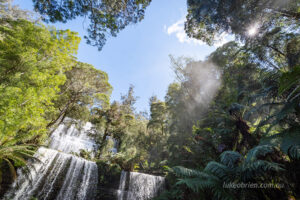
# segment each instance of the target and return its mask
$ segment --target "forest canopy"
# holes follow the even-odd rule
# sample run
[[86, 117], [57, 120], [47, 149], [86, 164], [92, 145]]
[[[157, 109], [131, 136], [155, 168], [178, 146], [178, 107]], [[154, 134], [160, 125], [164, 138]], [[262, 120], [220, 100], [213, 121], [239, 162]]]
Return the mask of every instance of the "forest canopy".
[[[300, 198], [300, 52], [300, 36], [299, 30], [300, 4], [299, 0], [278, 1], [264, 0], [187, 0], [187, 11], [185, 30], [188, 35], [212, 45], [218, 36], [223, 33], [235, 35], [236, 39], [216, 49], [203, 60], [197, 60], [193, 58], [169, 56], [175, 79], [168, 87], [163, 100], [154, 95], [149, 98], [149, 113], [138, 112], [134, 106], [138, 99], [135, 93], [133, 85], [129, 86], [127, 93], [122, 95], [119, 101], [111, 101], [110, 96], [113, 88], [109, 82], [109, 74], [89, 64], [78, 61], [76, 56], [80, 39], [77, 33], [70, 30], [59, 30], [32, 19], [28, 13], [16, 7], [10, 7], [9, 1], [0, 0], [0, 181], [0, 185], [16, 177], [16, 169], [27, 166], [28, 160], [33, 159], [37, 148], [45, 144], [52, 132], [68, 118], [79, 127], [86, 122], [91, 122], [95, 130], [93, 138], [97, 148], [90, 152], [83, 150], [75, 155], [95, 162], [103, 167], [165, 176], [168, 183], [166, 189], [156, 200], [213, 199], [296, 199]], [[87, 0], [77, 1], [67, 0], [55, 1], [33, 0], [35, 9], [41, 14], [44, 22], [67, 22], [78, 17], [88, 17], [90, 21], [87, 38], [88, 43], [101, 49], [105, 43], [107, 36], [115, 36], [128, 25], [142, 20], [150, 0], [132, 0], [124, 1], [106, 0], [101, 1]], [[239, 183], [271, 184], [275, 187], [263, 188], [234, 188], [228, 186]], [[0, 195], [5, 191], [1, 186]]]
[[124, 1], [112, 0], [81, 0], [77, 1], [69, 0], [53, 0], [49, 1], [43, 0], [33, 0], [35, 10], [39, 12], [42, 16], [43, 21], [48, 22], [66, 22], [76, 18], [77, 17], [87, 17], [89, 21], [88, 33], [85, 37], [87, 43], [97, 47], [100, 51], [106, 42], [108, 36], [116, 37], [120, 30], [124, 29], [127, 25], [136, 23], [140, 21], [144, 18], [146, 7], [150, 4], [151, 0], [128, 0]]

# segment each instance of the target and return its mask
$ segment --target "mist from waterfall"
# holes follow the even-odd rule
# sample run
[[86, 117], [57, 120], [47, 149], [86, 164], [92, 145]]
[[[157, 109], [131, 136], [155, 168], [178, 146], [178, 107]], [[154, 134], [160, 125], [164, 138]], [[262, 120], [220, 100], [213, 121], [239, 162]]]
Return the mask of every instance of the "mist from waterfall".
[[96, 163], [84, 159], [70, 154], [71, 153], [79, 153], [81, 148], [90, 152], [95, 146], [93, 140], [89, 136], [92, 132], [92, 127], [91, 123], [86, 123], [81, 130], [77, 129], [74, 124], [67, 126], [63, 124], [58, 127], [53, 133], [50, 138], [49, 148], [40, 147], [34, 156], [41, 161], [39, 162], [35, 161], [31, 163], [33, 166], [29, 173], [22, 173], [20, 169], [18, 172], [18, 178], [14, 183], [11, 190], [6, 194], [5, 199], [23, 200], [35, 198], [42, 200], [50, 199], [63, 200], [72, 200], [76, 199], [85, 200], [92, 200], [96, 198], [97, 185], [98, 181], [98, 171]]

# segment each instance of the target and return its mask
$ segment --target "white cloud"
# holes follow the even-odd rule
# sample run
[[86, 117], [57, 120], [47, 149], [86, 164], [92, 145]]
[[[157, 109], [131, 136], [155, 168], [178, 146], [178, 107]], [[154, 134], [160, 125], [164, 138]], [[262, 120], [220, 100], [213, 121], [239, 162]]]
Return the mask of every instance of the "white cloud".
[[[199, 45], [205, 45], [206, 43], [200, 40], [198, 40], [193, 38], [189, 38], [185, 32], [184, 27], [184, 23], [185, 19], [181, 19], [176, 22], [168, 27], [165, 24], [164, 29], [166, 31], [168, 35], [173, 35], [174, 33], [180, 43], [185, 43]], [[221, 46], [226, 43], [233, 39], [232, 38], [232, 37], [226, 33], [222, 33], [216, 40], [213, 46], [217, 47]]]
[[189, 38], [185, 32], [184, 27], [184, 19], [181, 19], [170, 26], [166, 28], [168, 36], [169, 35], [173, 35], [174, 33], [179, 41], [179, 42], [184, 43], [194, 44], [203, 45], [204, 43], [203, 41], [197, 40], [193, 38]]

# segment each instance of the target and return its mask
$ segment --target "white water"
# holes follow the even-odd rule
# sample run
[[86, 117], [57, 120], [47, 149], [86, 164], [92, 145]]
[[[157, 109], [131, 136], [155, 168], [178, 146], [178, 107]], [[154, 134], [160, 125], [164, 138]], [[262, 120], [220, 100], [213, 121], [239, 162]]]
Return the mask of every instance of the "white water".
[[79, 199], [82, 200], [91, 200], [95, 199], [98, 180], [98, 174], [97, 165], [93, 162], [80, 158], [68, 153], [79, 153], [81, 148], [90, 152], [94, 147], [94, 143], [88, 136], [90, 133], [92, 127], [90, 123], [86, 123], [80, 131], [76, 129], [74, 125], [69, 126], [61, 125], [52, 134], [49, 147], [52, 149], [41, 147], [34, 156], [42, 162], [33, 162], [34, 168], [29, 173], [31, 181], [20, 171], [18, 172], [19, 176], [12, 188], [5, 197], [6, 199], [23, 200], [28, 200], [34, 197], [40, 200], [44, 199], [69, 200]]
[[73, 123], [70, 127], [64, 125], [60, 125], [52, 134], [50, 138], [50, 143], [49, 148], [54, 149], [67, 153], [79, 153], [81, 148], [82, 149], [89, 151], [91, 151], [95, 148], [95, 144], [93, 140], [89, 135], [91, 135], [95, 133], [90, 122], [88, 122], [83, 126], [82, 126], [81, 130], [76, 129], [76, 127]]
[[[43, 147], [39, 148], [35, 156], [41, 162], [31, 162], [33, 168], [26, 174], [18, 170], [18, 178], [13, 185], [11, 190], [7, 193], [4, 199], [15, 200], [31, 200], [33, 196], [39, 200], [92, 200], [96, 199], [96, 195], [98, 180], [98, 169], [95, 163], [73, 155], [72, 153], [80, 153], [81, 148], [89, 152], [95, 148], [95, 144], [89, 135], [94, 134], [91, 123], [86, 123], [79, 131], [74, 124], [68, 126], [64, 125], [60, 125], [52, 134], [49, 141], [49, 148]], [[119, 189], [117, 195], [117, 200], [148, 200], [158, 195], [164, 188], [165, 181], [164, 177], [156, 176], [134, 172], [128, 172], [122, 171], [120, 179]], [[113, 147], [110, 151], [117, 154], [118, 141], [113, 138], [106, 138], [113, 140]], [[65, 120], [70, 123], [70, 119]]]
[[165, 182], [165, 178], [160, 176], [149, 175], [147, 174], [135, 172], [128, 172], [122, 171], [119, 188], [118, 195], [118, 200], [148, 200], [158, 195], [164, 188]]

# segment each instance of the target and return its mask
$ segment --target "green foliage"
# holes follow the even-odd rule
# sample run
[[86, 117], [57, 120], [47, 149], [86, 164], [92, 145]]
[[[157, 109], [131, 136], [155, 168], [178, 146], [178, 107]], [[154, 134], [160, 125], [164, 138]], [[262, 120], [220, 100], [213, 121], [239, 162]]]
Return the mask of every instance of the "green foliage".
[[289, 93], [287, 97], [287, 101], [293, 102], [295, 100], [300, 96], [299, 88], [300, 82], [299, 83], [300, 77], [300, 66], [296, 66], [298, 67], [295, 67], [290, 71], [283, 73], [280, 79], [279, 95], [282, 95], [283, 93], [288, 91]]
[[288, 154], [291, 159], [298, 160], [300, 159], [300, 145], [294, 145], [290, 146], [288, 150]]
[[260, 145], [258, 146], [257, 146], [249, 151], [247, 155], [247, 159], [246, 157], [247, 162], [257, 160], [257, 159], [266, 157], [267, 155], [275, 152], [275, 148], [273, 146], [269, 145]]
[[139, 22], [144, 18], [144, 12], [147, 6], [150, 4], [151, 0], [130, 0], [126, 1], [108, 0], [99, 1], [95, 0], [85, 0], [79, 1], [65, 0], [59, 1], [55, 0], [49, 1], [37, 0], [33, 0], [35, 10], [39, 12], [43, 16], [43, 20], [47, 22], [64, 22], [64, 23], [77, 17], [84, 16], [89, 18], [90, 22], [88, 30], [88, 36], [85, 36], [87, 43], [98, 47], [99, 51], [102, 49], [106, 41], [106, 36], [116, 36], [120, 30], [124, 29], [127, 25]]
[[150, 107], [150, 111], [151, 113], [149, 122], [147, 126], [150, 127], [157, 128], [161, 129], [161, 133], [163, 136], [165, 127], [166, 119], [166, 108], [165, 103], [158, 100], [156, 101], [151, 102]]
[[239, 162], [242, 158], [242, 157], [238, 152], [232, 151], [227, 151], [223, 152], [220, 156], [220, 159], [221, 163], [222, 163], [228, 167], [231, 167], [232, 168], [237, 166]]
[[19, 7], [15, 5], [12, 5], [12, 0], [1, 0], [0, 3], [0, 16], [2, 23], [7, 19], [11, 19], [15, 20], [20, 19], [24, 19], [31, 20], [30, 12], [28, 11], [23, 10], [19, 9]]
[[[93, 109], [92, 122], [97, 125], [99, 132], [95, 139], [99, 146], [97, 154], [97, 158], [101, 160], [117, 164], [123, 169], [128, 171], [137, 170], [145, 171], [151, 167], [152, 167], [151, 162], [148, 166], [149, 149], [151, 145], [149, 141], [150, 136], [148, 135], [147, 128], [147, 120], [141, 115], [135, 112], [134, 104], [137, 98], [134, 95], [133, 86], [130, 86], [127, 94], [121, 96], [121, 102], [114, 102], [108, 107], [101, 108], [100, 106]], [[118, 152], [112, 152], [112, 148], [117, 148]], [[116, 143], [116, 147], [113, 143], [114, 139]]]
[[48, 29], [44, 26], [40, 24], [35, 24], [25, 20], [17, 20], [15, 21], [8, 19], [5, 24], [0, 25], [0, 34], [3, 38], [0, 42], [1, 60], [0, 77], [0, 131], [2, 135], [2, 140], [11, 137], [18, 136], [20, 141], [25, 141], [30, 139], [46, 132], [46, 126], [48, 121], [45, 117], [46, 112], [53, 112], [54, 107], [52, 101], [56, 98], [59, 91], [59, 86], [63, 84], [65, 80], [65, 76], [63, 72], [70, 68], [74, 59], [73, 56], [77, 49], [80, 38], [77, 37], [77, 34], [68, 30], [64, 31], [58, 31], [54, 29]]
[[[26, 168], [27, 161], [29, 159], [33, 159], [37, 160], [37, 159], [33, 157], [36, 147], [35, 145], [15, 145], [16, 141], [12, 139], [9, 140], [3, 141], [0, 146], [0, 162], [1, 168], [5, 168], [5, 164], [9, 168], [9, 172], [13, 178], [14, 179], [15, 179], [17, 175], [15, 167], [25, 167], [24, 171], [25, 170], [31, 166], [27, 166]], [[3, 169], [0, 169], [0, 184], [2, 183], [3, 177], [3, 173], [8, 173], [1, 170]]]
[[162, 193], [160, 196], [153, 198], [153, 200], [179, 200], [183, 198], [182, 192], [180, 188], [176, 185], [170, 190], [167, 190], [163, 192]]
[[[51, 125], [67, 116], [82, 120], [88, 120], [90, 116], [90, 110], [92, 106], [104, 107], [108, 105], [111, 87], [108, 81], [108, 77], [106, 73], [87, 64], [77, 62], [75, 56], [80, 40], [77, 33], [67, 30], [57, 30], [52, 27], [47, 27], [40, 23], [25, 20], [24, 18], [31, 20], [25, 11], [20, 10], [15, 6], [10, 7], [10, 2], [3, 0], [0, 4], [0, 95], [0, 183], [1, 196], [4, 191], [2, 187], [2, 177], [5, 177], [5, 184], [11, 182], [7, 179], [15, 178], [16, 174], [16, 168], [22, 167], [25, 173], [34, 166], [27, 160], [37, 160], [34, 156], [37, 146], [43, 143], [48, 138], [48, 134], [52, 129], [48, 130]], [[81, 151], [80, 156], [90, 160], [89, 152]]]
[[[233, 42], [224, 45], [211, 54], [207, 59], [218, 65], [222, 82], [219, 89], [207, 108], [201, 110], [193, 109], [192, 111], [183, 109], [186, 102], [189, 102], [189, 96], [184, 96], [184, 91], [194, 90], [192, 84], [185, 84], [186, 80], [192, 80], [184, 77], [189, 73], [183, 66], [188, 64], [189, 60], [176, 61], [176, 75], [180, 78], [178, 83], [171, 84], [166, 97], [168, 128], [170, 132], [169, 151], [168, 165], [173, 166], [178, 164], [191, 168], [179, 167], [173, 167], [171, 171], [178, 178], [176, 184], [183, 195], [182, 199], [211, 199], [268, 199], [299, 195], [296, 189], [299, 185], [296, 177], [300, 177], [297, 171], [299, 155], [299, 104], [297, 70], [297, 59], [291, 55], [293, 61], [289, 61], [288, 44], [298, 38], [298, 34], [290, 34], [279, 31], [268, 36], [268, 43], [275, 48], [264, 47], [261, 40], [257, 41], [256, 46], [247, 45], [241, 46]], [[253, 190], [246, 188], [233, 189], [224, 187], [224, 184], [235, 183], [248, 183], [284, 183], [285, 189], [275, 188]], [[186, 127], [193, 121], [193, 134], [188, 137], [187, 130], [181, 129], [182, 124]], [[298, 53], [297, 48], [292, 47], [294, 56]], [[174, 135], [179, 134], [180, 139], [174, 140]], [[193, 118], [193, 112], [202, 118]], [[213, 161], [220, 155], [220, 162]], [[276, 48], [281, 49], [282, 56]], [[259, 56], [264, 51], [264, 57]], [[180, 152], [181, 147], [184, 151]]]
[[101, 188], [109, 188], [109, 189], [113, 188], [117, 189], [119, 184], [119, 181], [121, 173], [121, 169], [118, 165], [114, 164], [108, 164], [102, 161], [97, 161], [99, 180], [99, 184]]
[[223, 197], [223, 199], [232, 199], [222, 187], [221, 181], [218, 177], [206, 172], [203, 172], [196, 170], [187, 169], [183, 167], [174, 167], [173, 169], [175, 173], [179, 176], [184, 177], [179, 179], [178, 180], [176, 184], [179, 185], [184, 185], [196, 193], [199, 193], [200, 190], [208, 192], [208, 190], [212, 190], [215, 199], [220, 199], [220, 197]]
[[[192, 169], [188, 169], [181, 166], [173, 167], [171, 171], [179, 177], [176, 184], [180, 185], [184, 185], [188, 188], [197, 193], [201, 193], [207, 192], [207, 190], [211, 191], [215, 199], [235, 199], [236, 191], [224, 188], [224, 184], [233, 183], [238, 183], [242, 182], [246, 183], [250, 181], [257, 180], [255, 181], [264, 180], [271, 180], [270, 176], [274, 176], [274, 172], [278, 174], [280, 172], [284, 170], [279, 164], [272, 162], [264, 160], [258, 159], [242, 159], [242, 156], [237, 152], [229, 151], [225, 151], [220, 155], [221, 163], [213, 161], [209, 162], [203, 171], [196, 170]], [[265, 146], [261, 147], [259, 146], [254, 148], [248, 153], [246, 157], [255, 157], [253, 152], [258, 152], [259, 150], [262, 156], [271, 152]], [[242, 161], [238, 163], [237, 161]]]
[[297, 148], [298, 145], [300, 145], [300, 134], [299, 130], [300, 130], [298, 126], [294, 126], [289, 129], [281, 131], [282, 132], [273, 135], [269, 137], [264, 138], [261, 140], [261, 144], [272, 144], [272, 145], [280, 147], [281, 151], [288, 155], [289, 155], [289, 149], [293, 147], [296, 148]]
[[[297, 0], [293, 1], [284, 1], [262, 0], [258, 1], [252, 0], [238, 0], [226, 1], [216, 0], [218, 1], [210, 0], [205, 1], [187, 0], [188, 10], [187, 20], [185, 24], [185, 29], [188, 35], [206, 42], [210, 44], [214, 43], [223, 32], [230, 32], [244, 39], [252, 39], [254, 34], [262, 34], [271, 27], [278, 24], [290, 24], [299, 21], [300, 16], [299, 11], [299, 3]], [[253, 33], [248, 31], [253, 28]]]
[[[158, 100], [155, 96], [150, 98], [150, 115], [146, 116], [136, 112], [134, 105], [138, 98], [134, 95], [134, 87], [130, 86], [127, 94], [121, 96], [121, 101], [110, 103], [109, 99], [112, 88], [108, 82], [108, 75], [88, 64], [76, 61], [75, 56], [80, 39], [77, 34], [68, 30], [62, 31], [22, 19], [29, 16], [15, 7], [9, 7], [8, 1], [0, 0], [0, 9], [0, 165], [9, 169], [14, 176], [16, 167], [25, 165], [27, 160], [32, 158], [35, 148], [32, 144], [39, 144], [47, 137], [48, 130], [63, 121], [66, 116], [82, 121], [92, 121], [98, 131], [94, 138], [98, 146], [95, 159], [98, 165], [100, 184], [107, 186], [119, 177], [121, 170], [138, 171], [152, 173], [166, 173], [170, 187], [158, 199], [285, 199], [291, 195], [299, 199], [300, 176], [299, 172], [300, 147], [299, 66], [300, 62], [299, 11], [299, 1], [295, 0], [285, 2], [265, 0], [259, 1], [248, 0], [238, 1], [202, 1], [188, 0], [188, 13], [185, 28], [189, 36], [199, 39], [211, 44], [224, 32], [235, 34], [242, 42], [230, 42], [217, 49], [202, 62], [182, 57], [178, 58], [170, 57], [176, 80], [169, 85], [164, 101]], [[117, 1], [113, 0], [93, 1], [49, 1], [33, 0], [35, 7], [42, 15], [45, 21], [56, 22], [65, 22], [80, 16], [88, 16], [90, 20], [87, 42], [102, 49], [108, 35], [114, 36], [128, 25], [142, 20], [145, 8], [149, 5], [150, 0], [141, 0]], [[242, 182], [261, 183], [284, 183], [285, 188], [257, 189], [224, 187], [225, 184]], [[91, 159], [90, 153], [83, 150], [78, 155], [86, 159]], [[117, 148], [118, 152], [114, 152], [111, 148]], [[0, 168], [1, 176], [4, 168]]]
[[69, 70], [65, 72], [66, 77], [66, 81], [60, 88], [60, 92], [58, 98], [54, 101], [54, 105], [56, 109], [57, 113], [54, 114], [53, 119], [48, 125], [49, 127], [56, 123], [60, 120], [61, 122], [67, 115], [74, 119], [79, 119], [83, 121], [88, 121], [90, 117], [90, 109], [93, 107], [103, 108], [107, 107], [109, 103], [109, 99], [112, 87], [108, 82], [108, 77], [106, 73], [100, 70], [96, 69], [91, 65], [84, 63], [76, 62], [74, 66]]

